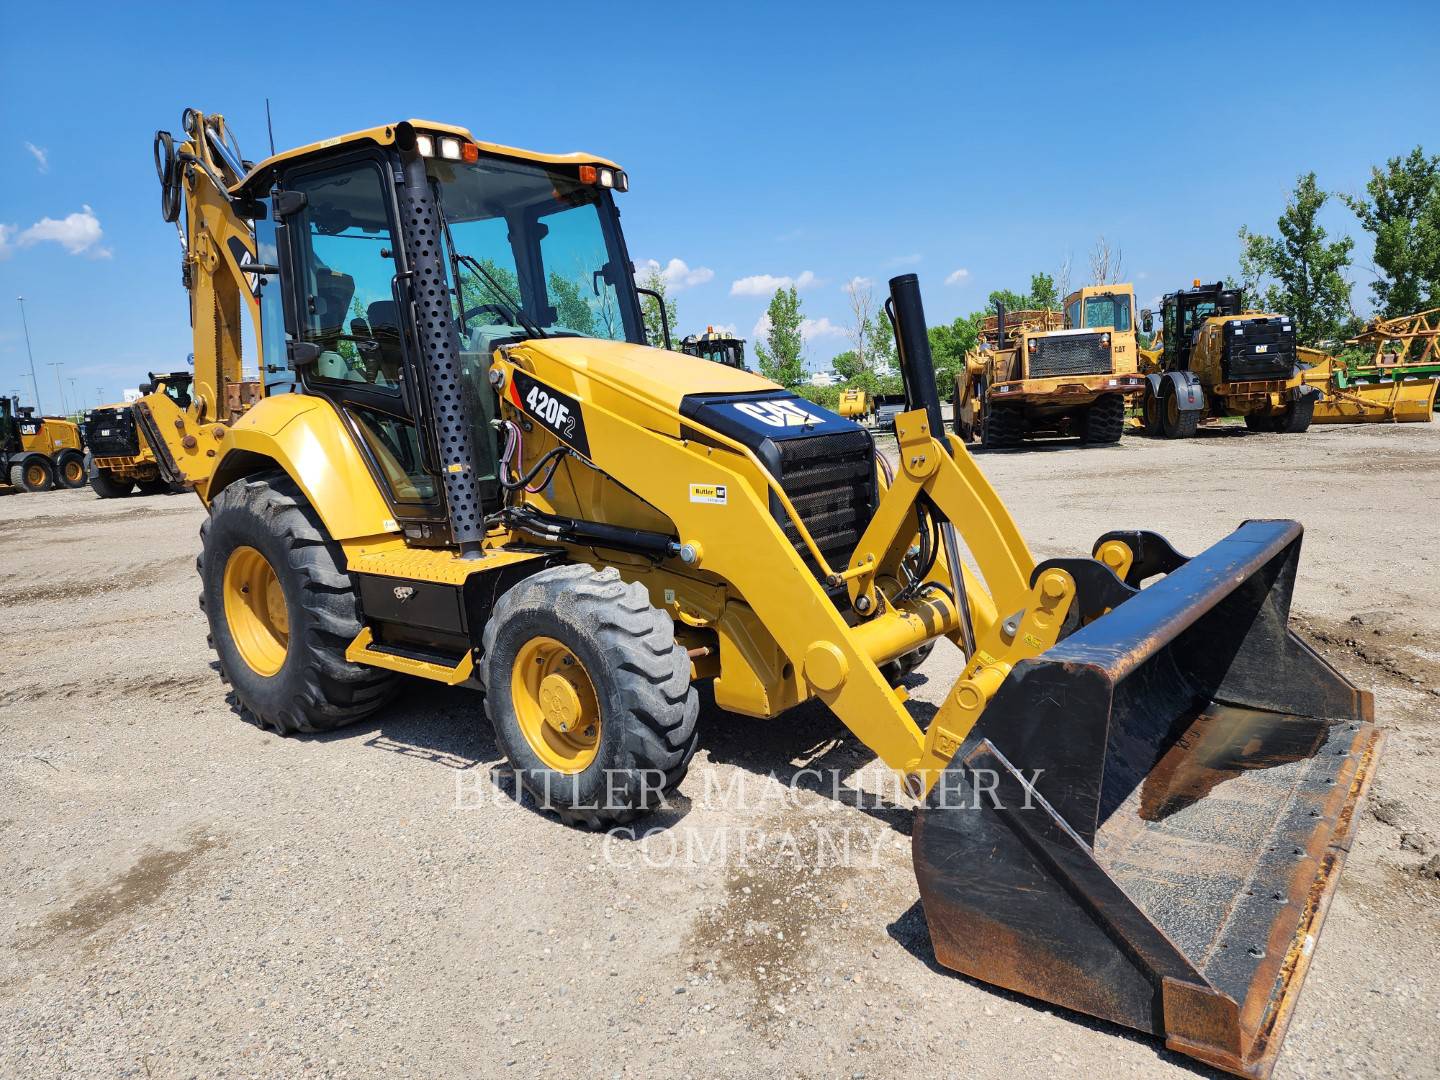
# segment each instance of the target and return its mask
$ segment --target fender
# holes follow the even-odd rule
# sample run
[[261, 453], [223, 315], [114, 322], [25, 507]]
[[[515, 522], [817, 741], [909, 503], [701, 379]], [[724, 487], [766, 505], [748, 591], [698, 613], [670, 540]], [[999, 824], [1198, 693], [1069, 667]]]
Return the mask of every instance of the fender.
[[1148, 392], [1158, 398], [1162, 396], [1163, 388], [1162, 384], [1169, 382], [1171, 391], [1176, 394], [1178, 410], [1184, 412], [1199, 411], [1205, 409], [1205, 394], [1198, 378], [1194, 373], [1187, 370], [1175, 370], [1161, 373], [1151, 373], [1146, 376]]
[[397, 526], [374, 478], [333, 404], [309, 395], [284, 394], [263, 399], [226, 430], [220, 441], [217, 464], [200, 494], [207, 507], [225, 486], [241, 478], [279, 467], [299, 485], [333, 539], [339, 541], [399, 533]]

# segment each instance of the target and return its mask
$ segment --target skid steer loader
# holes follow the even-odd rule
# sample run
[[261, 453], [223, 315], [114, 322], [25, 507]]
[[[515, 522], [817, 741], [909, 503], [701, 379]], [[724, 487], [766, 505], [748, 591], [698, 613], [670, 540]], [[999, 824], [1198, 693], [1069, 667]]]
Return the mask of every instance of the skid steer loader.
[[34, 407], [20, 405], [18, 398], [0, 397], [0, 480], [23, 492], [41, 492], [56, 488], [78, 488], [85, 484], [84, 447], [79, 427], [68, 420], [58, 417], [36, 416]]
[[[910, 407], [896, 417], [899, 467], [880, 460], [867, 430], [756, 375], [648, 346], [615, 200], [630, 182], [617, 164], [589, 154], [541, 154], [478, 140], [463, 128], [417, 120], [386, 124], [244, 164], [219, 117], [188, 110], [161, 196], [167, 215], [184, 203], [185, 275], [195, 319], [196, 386], [212, 408], [241, 376], [238, 334], [216, 333], [250, 313], [267, 386], [240, 416], [187, 433], [213, 452], [194, 477], [207, 510], [199, 562], [203, 605], [221, 670], [245, 713], [279, 733], [331, 730], [382, 708], [402, 675], [479, 688], [499, 745], [535, 801], [572, 823], [600, 829], [650, 811], [681, 783], [697, 743], [697, 680], [709, 679], [719, 707], [760, 718], [818, 698], [898, 775], [920, 805], [913, 835], [917, 876], [939, 961], [969, 975], [1165, 1037], [1170, 1047], [1247, 1076], [1269, 1072], [1339, 873], [1379, 745], [1370, 702], [1287, 628], [1302, 531], [1294, 521], [1252, 521], [1190, 560], [1150, 532], [1107, 533], [1086, 556], [1035, 562], [1003, 504], [958, 440], [944, 433], [918, 284], [913, 274], [892, 279], [888, 303]], [[943, 636], [965, 650], [965, 670], [927, 727], [917, 724], [891, 674]], [[182, 432], [158, 427], [176, 453]]]
[[[136, 490], [145, 495], [162, 494], [185, 487], [183, 478], [169, 479], [161, 471], [161, 461], [144, 432], [143, 419], [138, 415], [137, 402], [101, 406], [87, 413], [82, 426], [87, 448], [87, 477], [92, 490], [101, 498], [121, 498]], [[181, 411], [189, 408], [192, 373], [184, 371], [163, 374], [151, 373], [141, 388], [145, 395], [164, 395]]]

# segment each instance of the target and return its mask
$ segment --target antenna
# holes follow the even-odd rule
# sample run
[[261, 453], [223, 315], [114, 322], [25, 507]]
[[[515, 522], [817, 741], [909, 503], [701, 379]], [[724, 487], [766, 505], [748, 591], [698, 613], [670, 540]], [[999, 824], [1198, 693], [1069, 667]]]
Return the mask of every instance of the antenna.
[[268, 97], [265, 100], [267, 119], [267, 130], [269, 138], [270, 154], [273, 157], [275, 153], [275, 145], [273, 131], [273, 125], [271, 115], [270, 101]]

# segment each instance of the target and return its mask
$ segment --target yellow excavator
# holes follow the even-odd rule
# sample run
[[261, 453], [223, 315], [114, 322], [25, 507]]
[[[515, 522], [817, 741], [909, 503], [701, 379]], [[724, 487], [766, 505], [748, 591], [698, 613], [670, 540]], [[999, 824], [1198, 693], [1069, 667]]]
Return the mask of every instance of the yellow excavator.
[[[898, 463], [879, 457], [869, 431], [755, 374], [649, 346], [616, 203], [630, 179], [618, 164], [588, 153], [547, 154], [482, 141], [460, 126], [417, 120], [378, 125], [245, 164], [220, 117], [189, 110], [162, 184], [166, 214], [181, 204], [202, 422], [155, 427], [208, 510], [199, 563], [203, 606], [221, 671], [245, 713], [279, 733], [330, 731], [382, 708], [405, 676], [479, 689], [499, 745], [535, 803], [575, 825], [602, 829], [649, 812], [681, 785], [698, 740], [696, 683], [710, 681], [717, 707], [761, 719], [818, 699], [899, 776], [917, 806], [913, 845], [918, 884], [939, 963], [987, 981], [1163, 1037], [1170, 1047], [1241, 1075], [1264, 1077], [1273, 1064], [1376, 762], [1373, 704], [1287, 627], [1302, 531], [1295, 521], [1252, 521], [1191, 559], [1149, 531], [1108, 532], [1084, 556], [1038, 561], [962, 443], [944, 431], [917, 278], [892, 278], [888, 304], [909, 406], [896, 417]], [[944, 636], [964, 651], [964, 671], [927, 725], [911, 714], [893, 672]], [[237, 324], [251, 317], [263, 384], [246, 390]]]

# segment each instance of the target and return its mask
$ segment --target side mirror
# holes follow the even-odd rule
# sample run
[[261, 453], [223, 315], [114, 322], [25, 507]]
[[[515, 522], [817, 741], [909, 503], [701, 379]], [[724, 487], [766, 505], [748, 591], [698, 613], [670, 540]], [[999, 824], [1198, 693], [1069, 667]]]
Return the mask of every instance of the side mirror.
[[288, 356], [292, 366], [297, 369], [317, 363], [322, 351], [319, 346], [310, 342], [298, 342], [292, 341], [287, 343]]
[[1142, 309], [1141, 316], [1141, 323], [1143, 331], [1148, 334], [1153, 332], [1153, 312], [1149, 309]]

